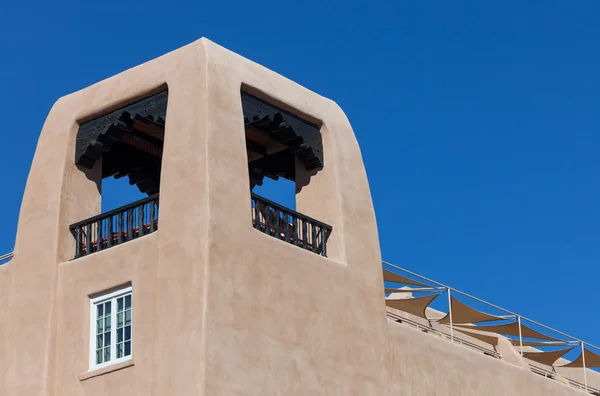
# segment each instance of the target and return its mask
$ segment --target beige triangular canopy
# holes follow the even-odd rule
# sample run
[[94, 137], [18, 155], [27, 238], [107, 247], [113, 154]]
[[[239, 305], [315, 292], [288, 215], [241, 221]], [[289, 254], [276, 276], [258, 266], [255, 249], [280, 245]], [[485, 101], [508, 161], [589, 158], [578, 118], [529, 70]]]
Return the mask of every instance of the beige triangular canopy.
[[433, 294], [431, 295], [422, 297], [405, 299], [391, 300], [386, 300], [386, 305], [392, 308], [421, 317], [421, 318], [428, 319], [425, 313], [427, 306], [440, 294]]
[[[567, 343], [564, 341], [531, 341], [523, 340], [522, 343], [523, 346], [551, 346], [564, 345]], [[518, 339], [509, 339], [509, 340], [513, 346], [520, 346], [521, 344], [520, 340]]]
[[[597, 354], [584, 347], [584, 351], [585, 365], [586, 368], [600, 368], [600, 355]], [[578, 358], [567, 364], [566, 365], [558, 366], [557, 367], [573, 368], [578, 367], [584, 367], [582, 354], [580, 354]]]
[[[519, 326], [518, 322], [512, 322], [512, 323], [493, 325], [478, 326], [465, 324], [457, 325], [457, 327], [460, 326], [467, 328], [474, 328], [478, 330], [483, 331], [495, 333], [515, 336], [519, 337]], [[553, 341], [561, 341], [557, 339], [546, 335], [545, 335], [534, 330], [530, 328], [525, 325], [521, 324], [521, 336], [527, 338], [534, 338]]]
[[[452, 318], [452, 323], [474, 323], [507, 319], [505, 318], [485, 313], [470, 307], [451, 296], [450, 298], [451, 302]], [[439, 323], [446, 324], [450, 323], [450, 315], [449, 313], [439, 320]]]
[[573, 347], [552, 351], [527, 352], [523, 352], [523, 357], [528, 359], [548, 366], [552, 366], [558, 359], [573, 349]]
[[494, 335], [491, 335], [477, 332], [465, 329], [453, 327], [455, 328], [452, 329], [461, 333], [469, 336], [489, 344], [494, 346], [499, 344], [498, 343], [498, 337]]
[[383, 269], [384, 282], [385, 281], [412, 285], [419, 286], [429, 286], [425, 284], [394, 273], [385, 269]]

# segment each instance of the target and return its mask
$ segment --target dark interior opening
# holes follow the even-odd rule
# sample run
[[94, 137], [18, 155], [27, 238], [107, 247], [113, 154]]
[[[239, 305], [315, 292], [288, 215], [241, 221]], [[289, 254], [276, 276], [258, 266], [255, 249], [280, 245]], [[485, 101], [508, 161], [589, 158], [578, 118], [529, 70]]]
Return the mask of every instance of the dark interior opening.
[[272, 104], [249, 93], [241, 91], [245, 130], [250, 186], [252, 190], [257, 186], [262, 186], [265, 176], [276, 181], [281, 178], [296, 182], [297, 178], [297, 172], [316, 172], [323, 168], [323, 148], [320, 127], [312, 122], [305, 120], [286, 110]]
[[77, 135], [75, 163], [82, 168], [91, 169], [101, 160], [101, 175], [102, 179], [113, 177], [117, 179], [127, 177], [131, 186], [136, 186], [140, 193], [147, 195], [152, 195], [159, 192], [168, 93], [166, 90], [114, 111], [108, 114], [81, 124]]

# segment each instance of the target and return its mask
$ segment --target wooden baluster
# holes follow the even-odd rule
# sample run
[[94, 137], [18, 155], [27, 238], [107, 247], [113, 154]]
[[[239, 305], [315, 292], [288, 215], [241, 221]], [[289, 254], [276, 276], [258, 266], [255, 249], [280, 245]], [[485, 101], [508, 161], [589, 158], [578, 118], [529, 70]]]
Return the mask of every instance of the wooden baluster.
[[292, 215], [292, 243], [296, 245], [298, 244], [298, 230], [297, 217], [296, 215]]
[[303, 247], [304, 249], [308, 249], [308, 245], [307, 228], [306, 220], [305, 219], [301, 219], [302, 223], [302, 235]]
[[151, 233], [155, 231], [155, 223], [154, 219], [155, 215], [155, 203], [153, 200], [150, 204], [150, 230], [149, 232]]
[[260, 230], [260, 204], [258, 200], [253, 198], [254, 205], [255, 219], [254, 227], [259, 230]]
[[96, 247], [96, 251], [98, 251], [102, 250], [102, 235], [103, 229], [102, 224], [102, 220], [99, 220], [95, 223], [97, 224]]
[[160, 216], [159, 211], [160, 213], [158, 206], [158, 197], [156, 197], [156, 202], [155, 200], [154, 205], [156, 205], [156, 209], [154, 213], [154, 215], [156, 218], [156, 223], [155, 221], [156, 227], [155, 225], [154, 230], [158, 230], [158, 216]]
[[118, 216], [117, 221], [117, 244], [121, 244], [123, 241], [123, 232], [124, 228], [123, 219], [124, 214], [125, 213], [121, 212], [116, 216]]
[[315, 253], [317, 253], [318, 242], [316, 232], [316, 224], [313, 222], [311, 222], [311, 235], [312, 251]]
[[128, 241], [132, 240], [133, 236], [133, 211], [132, 209], [128, 209], [127, 212], [127, 241]]
[[87, 255], [91, 253], [92, 237], [91, 230], [92, 232], [92, 225], [91, 223], [87, 223], [85, 226], [86, 232], [86, 255]]
[[279, 226], [280, 224], [280, 212], [278, 209], [274, 209], [275, 222], [274, 220], [275, 225], [274, 226], [275, 232], [274, 236], [279, 239], [281, 239], [281, 234]]
[[138, 237], [140, 237], [144, 235], [144, 204], [141, 204], [138, 208]]
[[288, 242], [290, 241], [290, 227], [289, 214], [286, 212], [284, 212], [284, 236], [285, 241]]
[[77, 226], [75, 230], [76, 246], [76, 253], [75, 257], [78, 258], [82, 256], [83, 255], [82, 248], [82, 243], [83, 245], [82, 238], [82, 228], [81, 226]]
[[271, 235], [271, 208], [269, 205], [265, 205], [266, 217], [266, 221], [265, 219], [266, 224], [265, 231], [268, 235]]
[[107, 229], [108, 227], [107, 234], [107, 248], [111, 247], [113, 243], [113, 216], [109, 216], [107, 220], [108, 224]]

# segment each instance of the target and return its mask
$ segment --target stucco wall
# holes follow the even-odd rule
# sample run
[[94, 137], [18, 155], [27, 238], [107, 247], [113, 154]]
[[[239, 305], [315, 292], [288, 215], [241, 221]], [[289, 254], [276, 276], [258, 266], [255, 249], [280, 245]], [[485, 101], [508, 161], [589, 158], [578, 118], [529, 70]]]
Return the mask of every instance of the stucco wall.
[[530, 370], [493, 358], [459, 345], [454, 345], [448, 341], [389, 320], [388, 325], [391, 365], [392, 395], [401, 395], [472, 396], [476, 395], [497, 396], [568, 396], [585, 395], [586, 393], [532, 373]]

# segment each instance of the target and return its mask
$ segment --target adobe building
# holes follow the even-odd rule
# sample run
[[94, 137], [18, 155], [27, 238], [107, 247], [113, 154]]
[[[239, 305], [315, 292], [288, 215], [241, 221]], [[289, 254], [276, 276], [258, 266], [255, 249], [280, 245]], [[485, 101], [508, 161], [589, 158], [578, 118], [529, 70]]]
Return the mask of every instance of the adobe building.
[[[338, 104], [203, 38], [196, 42], [62, 98], [52, 108], [42, 129], [23, 198], [13, 260], [0, 267], [0, 395], [13, 396], [309, 395], [525, 395], [538, 396], [582, 394], [577, 389], [540, 377], [516, 362], [493, 358], [388, 320], [375, 215], [361, 153], [349, 121]], [[103, 178], [124, 177], [149, 197], [109, 212], [101, 213]], [[291, 210], [252, 193], [253, 186], [261, 184], [265, 177], [292, 179], [296, 184], [296, 210]]]

